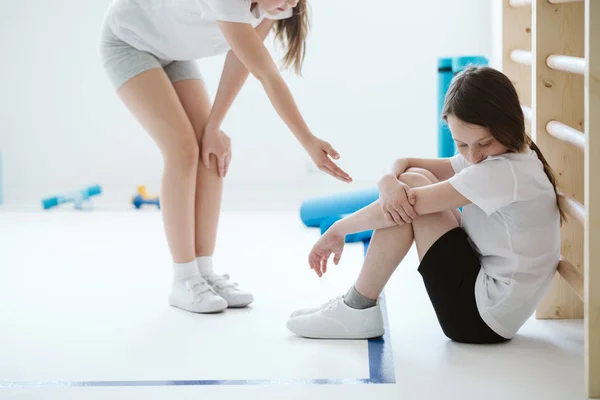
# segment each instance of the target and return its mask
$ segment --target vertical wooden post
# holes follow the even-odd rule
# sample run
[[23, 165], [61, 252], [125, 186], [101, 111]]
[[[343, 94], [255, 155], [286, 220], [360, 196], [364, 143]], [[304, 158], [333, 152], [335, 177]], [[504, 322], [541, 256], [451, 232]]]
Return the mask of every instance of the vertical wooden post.
[[[582, 203], [584, 199], [584, 155], [582, 151], [549, 135], [546, 130], [547, 123], [551, 120], [557, 120], [583, 132], [584, 110], [584, 77], [550, 69], [545, 61], [550, 54], [562, 54], [580, 57], [584, 56], [584, 3], [552, 4], [545, 0], [534, 0], [532, 6], [533, 15], [532, 66], [532, 94], [533, 110], [532, 131], [535, 135], [536, 143], [553, 169], [560, 190]], [[581, 301], [560, 275], [556, 274], [552, 288], [536, 309], [536, 317], [540, 319], [555, 318], [583, 318], [583, 305]], [[568, 220], [561, 229], [562, 254], [579, 270], [583, 270], [583, 231], [576, 221]]]
[[511, 7], [508, 0], [503, 0], [502, 33], [503, 48], [502, 59], [502, 72], [511, 80], [517, 91], [522, 105], [531, 107], [531, 66], [527, 65], [518, 64], [512, 61], [509, 54], [514, 50], [531, 50], [531, 32], [532, 12], [531, 7], [521, 7], [515, 8]]
[[585, 359], [586, 387], [588, 396], [592, 398], [600, 398], [600, 0], [587, 0], [585, 6], [585, 52], [586, 62], [585, 85], [585, 126], [586, 142], [585, 165], [585, 203], [586, 207], [585, 234], [585, 275], [584, 279], [585, 323]]

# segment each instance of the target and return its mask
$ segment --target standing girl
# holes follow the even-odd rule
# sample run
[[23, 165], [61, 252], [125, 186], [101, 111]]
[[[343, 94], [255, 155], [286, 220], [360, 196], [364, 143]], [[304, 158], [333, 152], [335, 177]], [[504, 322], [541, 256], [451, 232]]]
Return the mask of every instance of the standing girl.
[[[305, 41], [309, 24], [306, 0], [116, 0], [107, 11], [101, 34], [100, 51], [104, 67], [113, 86], [122, 101], [157, 144], [163, 156], [164, 166], [161, 194], [161, 207], [166, 236], [174, 264], [174, 279], [169, 300], [171, 305], [193, 312], [205, 313], [221, 311], [228, 307], [244, 307], [253, 301], [252, 295], [239, 289], [227, 276], [214, 274], [212, 258], [215, 246], [222, 194], [223, 179], [227, 173], [231, 157], [230, 140], [219, 128], [250, 72], [260, 81], [276, 111], [319, 168], [323, 171], [345, 182], [350, 182], [351, 178], [328, 157], [338, 159], [339, 155], [329, 144], [313, 135], [303, 119], [286, 84], [263, 42], [272, 28], [286, 48], [284, 64], [300, 72], [305, 53]], [[195, 60], [220, 54], [228, 52], [215, 100], [212, 105]]]
[[551, 284], [560, 258], [560, 224], [563, 214], [559, 207], [554, 176], [542, 153], [526, 134], [523, 114], [515, 88], [505, 74], [487, 67], [472, 67], [455, 77], [447, 94], [442, 116], [447, 122], [460, 154], [448, 159], [401, 159], [395, 162], [390, 173], [379, 181], [380, 197], [379, 201], [336, 223], [316, 243], [309, 257], [311, 267], [320, 276], [327, 271], [327, 259], [334, 252], [334, 264], [339, 262], [346, 234], [375, 229], [360, 275], [356, 283], [345, 296], [340, 296], [322, 307], [297, 311], [289, 319], [288, 328], [299, 335], [318, 338], [345, 338], [356, 339], [380, 336], [384, 333], [383, 317], [377, 300], [387, 282], [414, 242], [421, 262], [418, 268], [444, 334], [454, 341], [470, 343], [497, 343], [511, 339], [532, 314]]

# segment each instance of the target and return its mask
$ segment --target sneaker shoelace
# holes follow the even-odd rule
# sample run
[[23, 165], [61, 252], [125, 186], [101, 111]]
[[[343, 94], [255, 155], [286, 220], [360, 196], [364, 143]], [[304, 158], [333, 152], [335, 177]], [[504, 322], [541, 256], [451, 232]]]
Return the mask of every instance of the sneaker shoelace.
[[208, 277], [207, 278], [208, 281], [213, 285], [215, 285], [222, 289], [231, 288], [231, 289], [235, 289], [237, 290], [238, 283], [229, 281], [230, 277], [228, 274], [219, 275], [215, 274]]
[[335, 303], [344, 298], [344, 295], [342, 295], [335, 297], [336, 298], [330, 300], [322, 306], [321, 307], [321, 308], [323, 311], [331, 309]]
[[206, 280], [202, 279], [191, 279], [193, 280], [189, 280], [185, 281], [186, 288], [190, 291], [196, 296], [198, 296], [210, 291], [211, 291], [215, 292], [213, 290]]

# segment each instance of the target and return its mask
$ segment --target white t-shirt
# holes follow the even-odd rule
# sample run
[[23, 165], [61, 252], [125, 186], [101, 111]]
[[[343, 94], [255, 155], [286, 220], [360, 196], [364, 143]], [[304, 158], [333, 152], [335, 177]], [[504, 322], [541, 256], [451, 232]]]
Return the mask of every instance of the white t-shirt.
[[534, 151], [528, 148], [525, 153], [511, 153], [490, 157], [480, 163], [471, 165], [460, 154], [449, 159], [456, 174], [447, 181], [473, 204], [463, 207], [461, 224], [481, 256], [482, 268], [476, 280], [475, 296], [479, 312], [483, 320], [497, 333], [506, 338], [512, 338], [533, 313], [538, 303], [549, 289], [560, 258], [560, 217], [553, 188], [543, 169], [543, 165]]
[[115, 0], [107, 12], [105, 21], [117, 37], [135, 48], [152, 54], [164, 60], [196, 60], [228, 52], [230, 47], [215, 21], [246, 23], [256, 27], [264, 19], [283, 19], [292, 16], [292, 9], [276, 15], [269, 14], [257, 6], [251, 11], [251, 0]]

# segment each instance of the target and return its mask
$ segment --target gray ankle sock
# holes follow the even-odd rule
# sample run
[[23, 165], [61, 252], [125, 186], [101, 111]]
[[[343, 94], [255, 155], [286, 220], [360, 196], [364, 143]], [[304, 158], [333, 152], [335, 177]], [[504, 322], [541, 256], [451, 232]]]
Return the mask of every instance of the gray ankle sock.
[[354, 286], [349, 290], [344, 299], [345, 304], [352, 308], [357, 309], [367, 309], [372, 307], [377, 304], [377, 300], [370, 299], [362, 295], [358, 292]]

